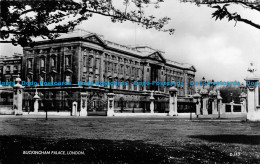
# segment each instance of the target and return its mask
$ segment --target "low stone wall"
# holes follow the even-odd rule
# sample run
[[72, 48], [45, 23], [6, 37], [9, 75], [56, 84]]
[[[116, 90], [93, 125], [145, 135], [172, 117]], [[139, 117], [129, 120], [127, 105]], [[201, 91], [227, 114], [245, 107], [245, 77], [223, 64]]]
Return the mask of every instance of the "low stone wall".
[[14, 115], [15, 113], [13, 109], [13, 105], [0, 105], [0, 115]]

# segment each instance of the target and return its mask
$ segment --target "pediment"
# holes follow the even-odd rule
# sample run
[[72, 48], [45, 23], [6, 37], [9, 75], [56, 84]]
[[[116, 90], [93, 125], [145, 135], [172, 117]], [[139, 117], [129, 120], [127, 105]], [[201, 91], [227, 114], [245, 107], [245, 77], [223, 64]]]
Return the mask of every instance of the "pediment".
[[152, 53], [152, 54], [148, 56], [148, 58], [159, 61], [164, 62], [165, 62], [165, 60], [163, 56], [158, 52], [156, 52]]
[[193, 66], [191, 66], [190, 69], [195, 72], [197, 71], [195, 67]]
[[105, 42], [98, 36], [94, 34], [86, 37], [83, 38], [86, 40], [90, 42], [95, 43], [101, 45], [105, 45]]

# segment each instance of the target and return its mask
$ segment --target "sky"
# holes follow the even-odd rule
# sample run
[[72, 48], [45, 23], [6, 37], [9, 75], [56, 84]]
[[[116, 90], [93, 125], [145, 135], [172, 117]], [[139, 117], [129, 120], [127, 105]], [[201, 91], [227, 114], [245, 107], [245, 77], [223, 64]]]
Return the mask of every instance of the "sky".
[[[168, 16], [172, 19], [167, 26], [175, 29], [175, 32], [172, 36], [164, 32], [160, 32], [153, 29], [146, 29], [131, 22], [117, 23], [111, 23], [110, 18], [96, 15], [90, 19], [82, 23], [77, 27], [85, 30], [103, 35], [104, 39], [125, 45], [147, 45], [165, 52], [164, 57], [179, 62], [193, 64], [196, 69], [196, 80], [199, 81], [204, 76], [206, 80], [225, 81], [238, 81], [243, 82], [247, 75], [247, 69], [252, 61], [257, 69], [256, 75], [260, 76], [260, 30], [239, 21], [236, 25], [234, 21], [228, 22], [227, 20], [217, 21], [211, 18], [211, 14], [216, 10], [203, 5], [199, 7], [194, 4], [186, 3], [180, 3], [179, 0], [167, 0], [161, 4], [159, 9], [151, 8], [146, 9], [148, 14], [152, 14], [158, 17]], [[242, 8], [238, 6], [230, 6], [231, 11], [237, 11], [247, 18], [260, 23], [260, 13], [254, 12], [248, 9]], [[22, 48], [18, 46], [14, 46], [7, 44], [0, 44], [0, 53], [4, 56], [9, 56], [15, 53], [22, 53]]]

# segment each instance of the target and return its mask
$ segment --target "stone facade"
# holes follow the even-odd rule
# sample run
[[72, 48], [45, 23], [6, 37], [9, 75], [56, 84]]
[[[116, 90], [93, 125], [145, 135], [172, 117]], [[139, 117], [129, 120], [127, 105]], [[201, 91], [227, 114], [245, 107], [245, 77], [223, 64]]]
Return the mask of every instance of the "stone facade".
[[15, 82], [15, 78], [19, 75], [21, 75], [22, 69], [22, 55], [20, 54], [15, 54], [12, 56], [1, 56], [0, 59], [0, 82]]
[[[169, 100], [169, 88], [172, 86], [156, 85], [134, 85], [134, 81], [143, 82], [150, 82], [154, 81], [161, 82], [179, 82], [183, 82], [184, 85], [177, 85], [178, 93], [178, 98], [183, 99], [195, 93], [195, 87], [189, 85], [189, 80], [194, 80], [196, 70], [192, 65], [184, 64], [169, 60], [164, 57], [164, 52], [145, 46], [130, 47], [104, 40], [102, 36], [80, 30], [77, 30], [71, 33], [65, 34], [53, 41], [38, 41], [33, 48], [27, 46], [23, 50], [22, 67], [23, 69], [21, 79], [27, 82], [37, 82], [41, 81], [50, 82], [71, 82], [71, 85], [65, 86], [55, 85], [51, 86], [41, 85], [37, 86], [31, 85], [27, 85], [24, 90], [27, 94], [24, 99], [28, 101], [27, 106], [34, 106], [29, 102], [35, 94], [35, 88], [38, 88], [39, 95], [42, 100], [49, 100], [64, 101], [63, 105], [58, 103], [59, 109], [71, 108], [72, 101], [76, 101], [80, 104], [81, 93], [87, 93], [89, 101], [96, 99], [106, 100], [108, 92], [112, 90], [115, 94], [115, 108], [119, 107], [120, 100], [129, 101], [149, 101], [150, 91], [155, 91], [154, 95], [155, 99]], [[128, 85], [112, 85], [79, 85], [78, 81], [85, 82], [123, 82], [128, 83]], [[56, 109], [53, 102], [49, 105]], [[39, 100], [40, 106], [46, 106]], [[137, 108], [141, 105], [131, 105]]]

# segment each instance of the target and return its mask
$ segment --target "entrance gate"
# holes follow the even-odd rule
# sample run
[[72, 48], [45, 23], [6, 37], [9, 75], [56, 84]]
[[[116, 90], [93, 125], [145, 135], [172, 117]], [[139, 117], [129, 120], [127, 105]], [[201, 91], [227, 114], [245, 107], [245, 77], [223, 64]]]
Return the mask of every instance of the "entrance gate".
[[87, 105], [87, 110], [88, 116], [107, 116], [107, 101], [105, 101], [100, 98], [94, 98], [88, 102]]
[[178, 113], [189, 113], [193, 112], [191, 113], [196, 113], [196, 103], [194, 102], [178, 102], [178, 106], [177, 110], [178, 108]]

